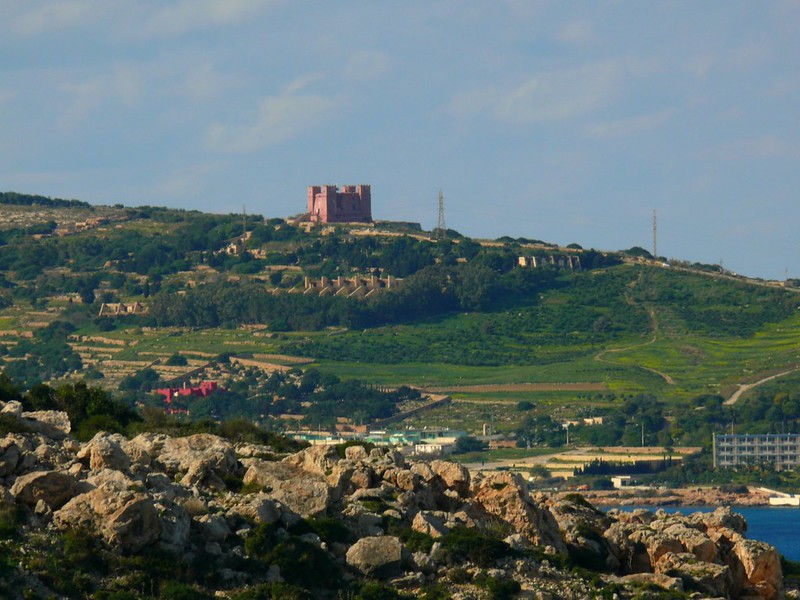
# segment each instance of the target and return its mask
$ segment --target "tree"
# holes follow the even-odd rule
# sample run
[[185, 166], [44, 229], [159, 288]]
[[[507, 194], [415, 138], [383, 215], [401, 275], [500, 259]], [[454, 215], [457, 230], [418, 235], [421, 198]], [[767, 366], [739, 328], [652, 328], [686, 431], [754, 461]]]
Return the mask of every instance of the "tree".
[[485, 449], [485, 443], [471, 436], [462, 436], [457, 439], [455, 445], [454, 454], [458, 454], [472, 452], [481, 451]]

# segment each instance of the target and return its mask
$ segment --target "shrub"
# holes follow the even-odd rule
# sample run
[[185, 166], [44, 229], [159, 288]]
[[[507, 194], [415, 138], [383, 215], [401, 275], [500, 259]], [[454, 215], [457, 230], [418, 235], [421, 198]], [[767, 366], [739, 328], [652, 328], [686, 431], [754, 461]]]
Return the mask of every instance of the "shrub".
[[231, 597], [234, 600], [312, 600], [312, 596], [306, 591], [301, 588], [291, 585], [283, 583], [269, 583], [256, 586], [248, 590], [239, 593]]
[[452, 566], [460, 565], [467, 561], [474, 563], [478, 566], [486, 568], [495, 566], [496, 561], [505, 556], [517, 554], [510, 546], [501, 540], [490, 536], [476, 528], [470, 528], [462, 526], [456, 526], [449, 533], [439, 539], [441, 546], [439, 558], [442, 562]]
[[475, 579], [476, 585], [484, 588], [489, 592], [491, 600], [511, 600], [517, 593], [521, 591], [521, 587], [519, 583], [511, 578], [488, 576], [482, 574]]
[[188, 365], [188, 361], [186, 357], [176, 352], [167, 359], [165, 363], [168, 366], [184, 366]]
[[402, 595], [396, 590], [377, 582], [370, 581], [363, 584], [358, 592], [354, 597], [354, 600], [400, 600], [411, 597]]
[[200, 591], [194, 587], [189, 585], [177, 582], [169, 582], [161, 587], [159, 597], [163, 600], [211, 600], [213, 596]]
[[6, 539], [12, 537], [16, 532], [19, 525], [23, 522], [24, 516], [23, 510], [19, 505], [2, 503], [0, 506], [0, 538]]

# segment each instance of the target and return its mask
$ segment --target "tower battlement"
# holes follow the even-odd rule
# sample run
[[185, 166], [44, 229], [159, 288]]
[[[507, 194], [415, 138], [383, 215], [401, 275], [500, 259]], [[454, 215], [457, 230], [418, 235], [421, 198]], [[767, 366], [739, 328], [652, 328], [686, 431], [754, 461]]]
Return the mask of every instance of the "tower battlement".
[[370, 185], [360, 184], [362, 185], [343, 185], [340, 191], [335, 185], [308, 186], [308, 210], [310, 221], [316, 223], [355, 222], [372, 222], [371, 207], [371, 192]]

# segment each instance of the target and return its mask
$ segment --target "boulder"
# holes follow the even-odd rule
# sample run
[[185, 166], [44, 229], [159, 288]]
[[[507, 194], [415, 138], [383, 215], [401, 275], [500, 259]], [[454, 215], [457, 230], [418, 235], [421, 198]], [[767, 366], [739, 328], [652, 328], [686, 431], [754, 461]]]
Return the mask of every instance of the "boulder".
[[685, 552], [682, 544], [676, 539], [670, 537], [661, 532], [652, 529], [648, 527], [643, 527], [635, 529], [627, 537], [636, 545], [640, 545], [644, 547], [649, 559], [650, 570], [654, 569], [656, 564], [662, 556], [668, 553], [679, 554]]
[[194, 519], [194, 523], [201, 534], [207, 540], [217, 542], [223, 542], [231, 533], [230, 529], [226, 521], [222, 516], [206, 514]]
[[679, 553], [667, 552], [660, 557], [654, 566], [655, 573], [680, 578], [684, 583], [684, 587], [696, 590], [713, 597], [732, 597], [732, 579], [729, 567], [713, 563], [701, 562], [691, 553]]
[[420, 511], [415, 516], [412, 523], [412, 530], [429, 535], [434, 538], [437, 538], [445, 535], [450, 532], [445, 523], [446, 517], [431, 511]]
[[741, 564], [748, 583], [756, 590], [760, 597], [772, 600], [783, 597], [783, 578], [780, 558], [775, 548], [764, 542], [742, 538], [736, 542], [733, 548], [733, 552]]
[[237, 501], [229, 506], [226, 511], [226, 515], [234, 520], [241, 519], [261, 523], [270, 524], [278, 522], [281, 518], [281, 509], [266, 493], [260, 492], [253, 494], [248, 494], [237, 498]]
[[428, 462], [415, 462], [410, 467], [411, 472], [418, 476], [421, 480], [427, 483], [431, 482], [436, 476], [436, 474], [431, 467]]
[[652, 572], [652, 566], [644, 545], [635, 543], [629, 537], [632, 531], [646, 527], [640, 523], [615, 522], [603, 534], [604, 539], [608, 542], [609, 549], [616, 558], [622, 573], [628, 574]]
[[245, 484], [254, 483], [264, 487], [269, 497], [285, 505], [292, 511], [304, 517], [323, 515], [327, 510], [331, 502], [331, 494], [327, 481], [321, 476], [304, 471], [286, 462], [257, 461], [252, 463], [245, 474], [243, 480]]
[[86, 528], [99, 534], [111, 545], [126, 553], [135, 553], [160, 539], [162, 525], [157, 511], [151, 498], [144, 494], [122, 489], [110, 482], [89, 492], [76, 496], [53, 515], [54, 524], [63, 529]]
[[554, 502], [543, 496], [536, 496], [538, 501], [547, 506], [557, 523], [570, 554], [585, 566], [590, 566], [602, 570], [609, 569], [617, 572], [620, 565], [618, 557], [611, 549], [608, 541], [603, 535], [612, 522], [609, 516], [593, 507], [581, 497], [570, 497]]
[[364, 460], [368, 458], [367, 450], [362, 446], [358, 446], [349, 446], [345, 448], [345, 458], [348, 460], [355, 461]]
[[5, 477], [13, 473], [15, 469], [20, 462], [23, 453], [12, 436], [8, 436], [0, 440], [0, 477]]
[[375, 536], [361, 538], [347, 550], [346, 557], [347, 564], [367, 576], [382, 578], [387, 578], [399, 574], [402, 568], [404, 547], [398, 538], [393, 536]]
[[394, 482], [398, 488], [404, 491], [416, 491], [420, 486], [419, 476], [407, 469], [403, 469], [392, 473], [394, 476]]
[[430, 463], [430, 467], [433, 472], [440, 477], [447, 488], [456, 491], [462, 497], [468, 496], [471, 480], [469, 470], [462, 465], [447, 461], [435, 460]]
[[80, 486], [78, 481], [69, 474], [53, 471], [38, 471], [18, 477], [11, 488], [11, 493], [15, 498], [17, 502], [33, 507], [42, 499], [51, 509], [58, 509], [74, 496], [80, 493]]
[[667, 575], [654, 573], [636, 573], [622, 577], [622, 582], [634, 582], [649, 585], [654, 585], [669, 590], [680, 592], [684, 591], [683, 581], [677, 577], [671, 577]]
[[181, 552], [184, 548], [189, 539], [192, 519], [184, 507], [179, 504], [171, 503], [167, 506], [156, 504], [156, 509], [160, 516], [161, 533], [157, 542], [163, 547], [174, 552]]
[[50, 411], [31, 411], [22, 413], [22, 422], [33, 431], [41, 434], [53, 439], [64, 439], [71, 431], [71, 423], [66, 412], [49, 410]]
[[119, 434], [111, 434], [104, 432], [98, 432], [87, 444], [83, 446], [77, 454], [75, 458], [88, 465], [91, 470], [111, 469], [119, 471], [126, 471], [130, 468], [131, 460], [123, 449], [123, 445], [127, 442], [126, 438]]
[[212, 475], [223, 479], [225, 475], [238, 472], [239, 466], [233, 445], [223, 438], [209, 434], [197, 434], [180, 438], [167, 437], [153, 441], [149, 448], [144, 444], [135, 444], [141, 449], [147, 451], [156, 463], [169, 475], [173, 477], [179, 476], [187, 479], [185, 486], [202, 483], [203, 479]]
[[689, 522], [699, 526], [705, 531], [721, 531], [725, 533], [732, 531], [739, 535], [744, 535], [747, 530], [747, 523], [743, 516], [737, 513], [734, 513], [730, 507], [720, 507], [710, 513], [694, 513], [689, 516]]
[[718, 557], [717, 546], [707, 534], [694, 528], [686, 526], [683, 522], [675, 522], [662, 529], [663, 534], [677, 540], [686, 551], [693, 554], [700, 560], [706, 562], [716, 562]]
[[336, 448], [328, 445], [322, 445], [318, 446], [312, 446], [294, 454], [284, 458], [282, 462], [308, 473], [314, 474], [325, 477], [332, 472], [337, 465], [339, 461], [338, 453]]
[[0, 402], [0, 413], [17, 417], [21, 417], [23, 411], [23, 407], [21, 402], [14, 400], [6, 402]]
[[475, 506], [494, 518], [498, 518], [512, 525], [515, 531], [525, 536], [535, 545], [544, 546], [552, 546], [558, 553], [565, 553], [567, 549], [559, 530], [556, 520], [547, 508], [537, 505], [530, 496], [525, 481], [519, 474], [506, 472], [488, 474], [472, 481], [471, 494]]

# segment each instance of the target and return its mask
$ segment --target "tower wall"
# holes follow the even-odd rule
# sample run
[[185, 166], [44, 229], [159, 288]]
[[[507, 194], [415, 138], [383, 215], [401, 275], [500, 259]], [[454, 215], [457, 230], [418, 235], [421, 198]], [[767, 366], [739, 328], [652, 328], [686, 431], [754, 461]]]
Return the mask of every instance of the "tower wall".
[[328, 223], [333, 222], [372, 222], [371, 207], [371, 191], [369, 185], [344, 185], [339, 192], [336, 186], [330, 185], [323, 186], [308, 186], [308, 209], [309, 217], [312, 222]]

